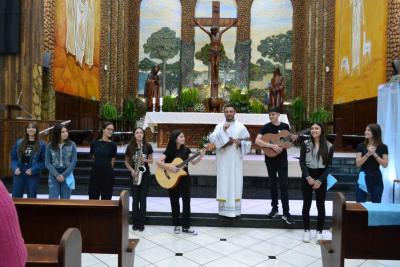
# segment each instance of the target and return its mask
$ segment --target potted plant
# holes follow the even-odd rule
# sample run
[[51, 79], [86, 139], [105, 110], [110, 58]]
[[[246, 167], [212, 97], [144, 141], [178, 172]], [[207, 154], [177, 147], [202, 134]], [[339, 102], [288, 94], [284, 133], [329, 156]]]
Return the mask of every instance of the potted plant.
[[250, 113], [264, 113], [265, 111], [264, 105], [263, 104], [260, 100], [255, 98], [251, 98], [249, 107]]
[[248, 91], [244, 91], [238, 88], [231, 90], [229, 100], [231, 104], [235, 106], [236, 112], [245, 113], [249, 113], [250, 110], [249, 105], [250, 107], [249, 96]]
[[168, 112], [172, 112], [176, 111], [177, 107], [176, 106], [177, 104], [176, 97], [170, 96], [164, 96], [163, 99], [163, 111]]

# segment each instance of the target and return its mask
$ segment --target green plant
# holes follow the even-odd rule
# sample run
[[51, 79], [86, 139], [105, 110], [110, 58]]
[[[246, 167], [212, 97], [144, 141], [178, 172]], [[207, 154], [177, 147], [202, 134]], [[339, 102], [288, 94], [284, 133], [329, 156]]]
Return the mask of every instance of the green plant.
[[194, 111], [197, 112], [204, 112], [205, 110], [205, 108], [203, 104], [201, 103], [197, 103], [194, 108]]
[[136, 107], [135, 102], [132, 98], [128, 97], [130, 98], [125, 99], [123, 106], [122, 117], [124, 119], [128, 121], [133, 121], [137, 119]]
[[238, 88], [237, 88], [230, 90], [230, 95], [229, 100], [232, 105], [235, 106], [236, 111], [242, 113], [249, 113], [250, 109], [249, 95], [247, 91], [244, 91]]
[[321, 107], [309, 115], [311, 116], [310, 117], [309, 119], [310, 123], [322, 123], [322, 124], [331, 122], [332, 120], [332, 112], [328, 110], [323, 107]]
[[164, 96], [163, 99], [163, 111], [168, 112], [172, 112], [176, 111], [176, 103], [177, 105], [176, 97], [170, 96]]
[[293, 100], [292, 105], [292, 118], [294, 122], [294, 127], [297, 131], [305, 127], [302, 126], [304, 126], [305, 108], [304, 100], [301, 97], [297, 97]]
[[260, 100], [255, 98], [251, 98], [250, 101], [250, 105], [249, 110], [250, 108], [250, 113], [264, 113], [265, 111], [264, 105], [263, 104]]
[[118, 118], [118, 112], [116, 106], [109, 102], [105, 102], [107, 103], [102, 104], [100, 108], [100, 115], [101, 119], [106, 120], [117, 120]]
[[200, 102], [199, 92], [198, 89], [194, 88], [184, 88], [182, 91], [181, 95], [179, 97], [179, 106], [184, 110], [186, 110], [188, 108], [194, 108], [195, 105]]

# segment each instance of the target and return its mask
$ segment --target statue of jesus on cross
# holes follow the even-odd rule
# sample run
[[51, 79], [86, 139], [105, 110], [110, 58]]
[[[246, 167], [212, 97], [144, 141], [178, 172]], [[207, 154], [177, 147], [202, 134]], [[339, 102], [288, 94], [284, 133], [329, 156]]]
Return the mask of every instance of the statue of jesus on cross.
[[[219, 80], [218, 76], [219, 72], [219, 64], [221, 48], [222, 43], [221, 39], [224, 32], [237, 24], [237, 19], [229, 18], [219, 18], [220, 9], [220, 5], [219, 1], [212, 1], [213, 7], [212, 18], [194, 18], [194, 23], [209, 36], [211, 43], [209, 51], [209, 58], [211, 65], [211, 98], [218, 98], [218, 88]], [[219, 26], [225, 26], [226, 28], [219, 32]], [[206, 26], [211, 26], [210, 32], [204, 28]]]

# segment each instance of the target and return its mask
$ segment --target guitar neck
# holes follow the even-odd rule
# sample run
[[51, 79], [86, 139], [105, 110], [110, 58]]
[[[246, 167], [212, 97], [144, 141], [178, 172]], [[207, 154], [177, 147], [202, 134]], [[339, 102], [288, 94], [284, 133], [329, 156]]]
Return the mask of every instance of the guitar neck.
[[192, 156], [187, 159], [175, 167], [179, 168], [183, 168], [185, 166], [191, 161], [197, 157], [201, 154], [200, 150], [199, 152], [197, 152]]

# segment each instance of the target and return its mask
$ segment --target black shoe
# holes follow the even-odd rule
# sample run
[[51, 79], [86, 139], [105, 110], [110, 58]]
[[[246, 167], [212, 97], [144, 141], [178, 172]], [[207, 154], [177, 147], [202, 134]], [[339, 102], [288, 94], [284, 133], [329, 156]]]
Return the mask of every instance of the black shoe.
[[272, 219], [278, 216], [278, 210], [276, 209], [272, 209], [268, 215], [267, 213], [267, 218], [270, 219]]
[[132, 225], [132, 228], [134, 231], [139, 230], [139, 226], [137, 225]]
[[138, 230], [142, 232], [142, 230], [143, 232], [145, 228], [144, 225], [140, 225], [139, 227], [138, 225]]
[[291, 225], [295, 223], [294, 222], [292, 219], [290, 214], [288, 213], [283, 215], [282, 214], [282, 218], [287, 224]]

